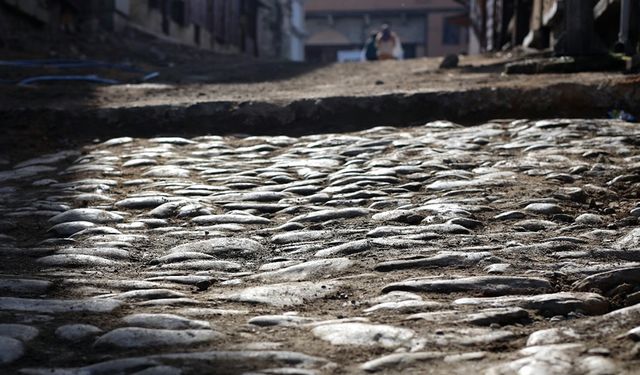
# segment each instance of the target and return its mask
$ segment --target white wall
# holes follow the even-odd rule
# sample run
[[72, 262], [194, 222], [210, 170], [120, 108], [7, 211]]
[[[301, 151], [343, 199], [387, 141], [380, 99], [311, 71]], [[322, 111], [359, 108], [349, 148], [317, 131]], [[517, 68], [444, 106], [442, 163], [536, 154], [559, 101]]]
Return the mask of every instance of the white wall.
[[304, 40], [306, 36], [305, 23], [305, 14], [303, 0], [291, 0], [291, 16], [290, 47], [289, 60], [303, 62], [305, 58], [304, 49], [305, 51], [305, 45]]

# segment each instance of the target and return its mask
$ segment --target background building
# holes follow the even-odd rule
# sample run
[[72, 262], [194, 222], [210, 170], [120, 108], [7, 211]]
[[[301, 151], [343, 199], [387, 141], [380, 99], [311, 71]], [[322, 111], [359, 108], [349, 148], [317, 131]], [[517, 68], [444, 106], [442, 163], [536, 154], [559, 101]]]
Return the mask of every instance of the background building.
[[305, 28], [304, 5], [305, 0], [261, 0], [259, 6], [257, 25], [258, 29], [258, 39], [259, 51], [258, 56], [263, 57], [277, 57], [295, 61], [304, 61], [304, 40], [306, 36]]
[[71, 33], [108, 32], [118, 32], [128, 28], [134, 28], [140, 31], [180, 43], [225, 53], [244, 53], [255, 56], [270, 58], [282, 58], [300, 61], [304, 59], [304, 19], [303, 0], [37, 0], [0, 0], [2, 4], [15, 10], [50, 28]]
[[[470, 33], [469, 54], [497, 51], [519, 46], [541, 49], [552, 48], [558, 55], [580, 55], [603, 54], [612, 49], [619, 49], [629, 54], [634, 54], [640, 32], [640, 2], [633, 0], [463, 0], [459, 1], [469, 9]], [[621, 11], [623, 3], [627, 3], [626, 16], [626, 32], [621, 33]]]
[[429, 56], [440, 56], [452, 53], [466, 52], [468, 45], [464, 11], [465, 7], [453, 0], [406, 0], [402, 1], [388, 0], [308, 0], [305, 5], [308, 37], [306, 41], [306, 50], [307, 60], [325, 62], [354, 59], [358, 57], [360, 51], [371, 32], [379, 29], [381, 25], [387, 23], [399, 36], [403, 45], [405, 58]]

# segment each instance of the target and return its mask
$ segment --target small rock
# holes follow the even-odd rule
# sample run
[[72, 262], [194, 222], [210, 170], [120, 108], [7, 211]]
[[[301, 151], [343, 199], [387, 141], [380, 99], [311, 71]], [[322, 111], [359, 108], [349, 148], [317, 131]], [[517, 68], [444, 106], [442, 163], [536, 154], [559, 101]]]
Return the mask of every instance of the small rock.
[[340, 323], [338, 324], [329, 324], [317, 326], [313, 330], [313, 334], [323, 340], [328, 341], [334, 345], [374, 346], [381, 346], [391, 348], [407, 345], [415, 335], [414, 331], [404, 328], [400, 328], [387, 325], [379, 325], [360, 323]]
[[198, 320], [193, 320], [175, 315], [171, 314], [150, 314], [140, 313], [126, 316], [122, 320], [130, 326], [146, 328], [167, 329], [177, 330], [182, 329], [207, 329], [211, 328], [209, 322]]
[[6, 365], [10, 364], [23, 357], [25, 350], [24, 346], [22, 342], [16, 339], [9, 337], [4, 336], [0, 336], [0, 365]]
[[119, 223], [125, 219], [120, 215], [99, 209], [85, 208], [79, 208], [66, 211], [53, 217], [49, 220], [52, 224], [56, 224], [70, 222], [89, 222], [97, 224]]
[[200, 344], [216, 340], [222, 336], [215, 331], [198, 329], [180, 330], [154, 329], [131, 327], [125, 328], [118, 328], [99, 337], [95, 342], [94, 346], [98, 348], [106, 348], [113, 347], [125, 349], [144, 348], [153, 348], [175, 346], [183, 346]]
[[459, 62], [459, 58], [458, 55], [454, 54], [447, 54], [442, 60], [439, 66], [440, 69], [452, 69], [458, 67]]
[[412, 279], [387, 285], [383, 289], [383, 293], [396, 290], [441, 293], [464, 292], [481, 292], [487, 295], [524, 294], [530, 294], [552, 290], [551, 284], [547, 280], [538, 278], [515, 277], [507, 276], [478, 276], [455, 279], [436, 279], [432, 278]]
[[61, 326], [56, 329], [55, 334], [59, 339], [68, 341], [73, 342], [77, 342], [85, 340], [93, 337], [103, 332], [101, 329], [95, 326], [87, 324], [69, 324]]
[[18, 298], [10, 297], [0, 297], [0, 310], [51, 313], [87, 312], [96, 313], [102, 312], [107, 313], [112, 311], [121, 306], [121, 302], [111, 299], [96, 299], [74, 300], [35, 299]]
[[248, 324], [251, 324], [259, 326], [295, 326], [310, 323], [315, 321], [314, 319], [302, 317], [294, 315], [267, 315], [263, 316], [260, 316], [249, 319]]
[[569, 328], [550, 328], [533, 332], [529, 337], [526, 344], [528, 346], [546, 345], [555, 344], [559, 344], [568, 341], [575, 341], [579, 339], [579, 335], [573, 330]]
[[264, 286], [250, 287], [235, 293], [230, 294], [222, 298], [229, 300], [241, 302], [268, 304], [275, 306], [286, 306], [299, 305], [322, 298], [325, 296], [336, 292], [337, 288], [340, 284], [336, 282], [329, 281], [324, 283], [301, 282], [297, 283], [291, 283], [275, 284]]
[[403, 370], [411, 366], [417, 362], [423, 362], [442, 359], [445, 355], [440, 352], [414, 352], [412, 353], [396, 353], [377, 358], [360, 365], [360, 369], [369, 372], [377, 372], [386, 369]]

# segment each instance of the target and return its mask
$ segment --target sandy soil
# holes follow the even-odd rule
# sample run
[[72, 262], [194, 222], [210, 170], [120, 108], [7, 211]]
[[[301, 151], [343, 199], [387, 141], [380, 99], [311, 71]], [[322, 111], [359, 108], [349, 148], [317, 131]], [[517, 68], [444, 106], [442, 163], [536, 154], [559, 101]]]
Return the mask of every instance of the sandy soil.
[[349, 96], [372, 96], [396, 93], [439, 92], [462, 91], [481, 88], [520, 87], [524, 89], [564, 83], [575, 83], [611, 85], [627, 81], [631, 78], [615, 72], [595, 73], [528, 75], [506, 75], [502, 73], [505, 63], [514, 60], [513, 56], [463, 57], [459, 68], [450, 70], [438, 69], [440, 58], [429, 58], [401, 61], [336, 64], [323, 66], [300, 63], [245, 61], [241, 63], [232, 63], [216, 61], [193, 62], [173, 67], [159, 68], [160, 76], [156, 81], [140, 84], [129, 84], [108, 86], [79, 84], [52, 84], [29, 87], [0, 86], [0, 109], [9, 109], [19, 107], [42, 108], [79, 108], [94, 107], [110, 108], [158, 105], [189, 105], [197, 103], [217, 101], [232, 101], [239, 102], [262, 101], [281, 103], [304, 98], [319, 98]]

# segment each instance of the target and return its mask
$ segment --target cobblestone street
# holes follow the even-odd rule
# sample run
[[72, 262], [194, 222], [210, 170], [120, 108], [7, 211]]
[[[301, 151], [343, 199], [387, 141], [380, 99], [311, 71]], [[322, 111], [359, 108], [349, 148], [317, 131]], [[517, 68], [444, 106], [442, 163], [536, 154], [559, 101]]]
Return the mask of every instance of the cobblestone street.
[[640, 353], [640, 128], [635, 124], [611, 120], [503, 120], [465, 127], [448, 122], [433, 122], [410, 128], [378, 127], [354, 133], [289, 136], [227, 136], [120, 138], [44, 155], [12, 165], [5, 161], [0, 176], [0, 249], [2, 258], [0, 285], [0, 372], [30, 374], [339, 374], [369, 372], [396, 374], [638, 374]]

